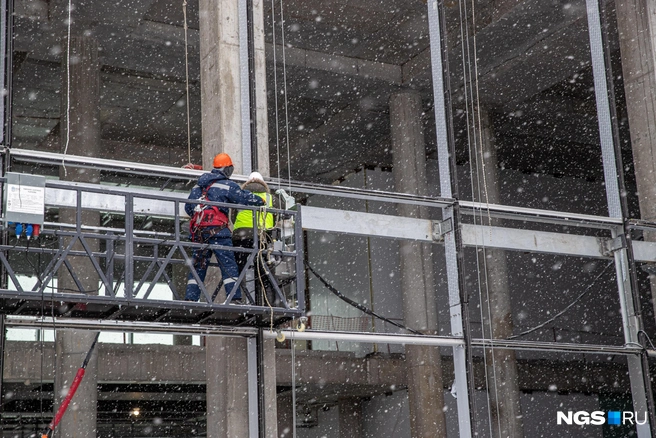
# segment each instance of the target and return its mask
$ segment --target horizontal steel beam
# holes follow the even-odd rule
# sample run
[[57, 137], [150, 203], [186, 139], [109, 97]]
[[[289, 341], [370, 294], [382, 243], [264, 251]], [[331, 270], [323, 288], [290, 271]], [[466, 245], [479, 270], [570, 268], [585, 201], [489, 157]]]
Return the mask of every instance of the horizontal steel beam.
[[303, 206], [302, 208], [303, 228], [307, 230], [325, 231], [359, 235], [405, 239], [424, 241], [432, 241], [433, 227], [432, 222], [428, 220], [370, 213]]
[[[596, 237], [529, 230], [522, 230], [500, 227], [495, 227], [476, 225], [462, 224], [462, 238], [464, 246], [495, 248], [520, 251], [571, 255], [584, 257], [601, 258], [610, 258], [602, 251], [602, 244], [603, 240]], [[656, 247], [654, 251], [656, 256]]]
[[18, 316], [6, 315], [6, 326], [11, 327], [41, 329], [48, 329], [54, 327], [58, 329], [70, 329], [93, 330], [159, 334], [202, 335], [215, 335], [248, 337], [257, 335], [257, 329], [250, 327], [222, 326], [190, 324], [132, 321], [82, 319], [78, 318], [63, 318], [41, 317]]
[[[523, 230], [505, 227], [492, 227], [468, 224], [461, 224], [463, 246], [493, 248], [540, 253], [546, 253], [595, 258], [611, 258], [603, 244], [607, 239], [590, 236], [529, 230]], [[433, 242], [433, 230], [436, 223], [430, 220], [313, 207], [302, 207], [303, 217], [303, 228], [307, 230], [333, 232], [366, 236], [426, 241]], [[656, 262], [656, 242], [633, 241], [636, 262]]]
[[[123, 161], [20, 149], [12, 149], [10, 155], [13, 160], [58, 165], [65, 163], [72, 166], [99, 168], [97, 169], [133, 174], [139, 174], [183, 180], [196, 180], [204, 171]], [[456, 200], [449, 198], [432, 197], [393, 192], [324, 185], [307, 182], [270, 178], [266, 180], [273, 186], [288, 188], [292, 192], [392, 203], [422, 205], [442, 208], [455, 204]], [[478, 214], [482, 212], [489, 213], [493, 217], [549, 223], [563, 223], [568, 225], [606, 228], [610, 225], [622, 225], [621, 219], [608, 217], [494, 204], [489, 204], [458, 200], [464, 214]], [[133, 193], [151, 193], [155, 190], [127, 188], [113, 188]], [[170, 192], [157, 192], [182, 199], [186, 198], [183, 194]], [[233, 175], [232, 179], [239, 182], [246, 181], [246, 177], [242, 175]]]
[[[6, 320], [6, 327], [76, 329], [146, 333], [189, 334], [213, 336], [213, 335], [251, 337], [257, 335], [257, 329], [248, 327], [207, 326], [166, 323], [131, 321], [88, 320], [82, 319], [15, 316], [7, 315]], [[286, 330], [273, 331], [264, 330], [265, 338], [274, 339], [281, 333], [289, 340], [320, 340], [405, 345], [445, 346], [450, 347], [464, 345], [463, 338], [431, 335], [386, 334], [366, 332], [350, 332], [307, 330], [306, 331]], [[641, 354], [644, 350], [636, 345], [614, 346], [604, 345], [537, 342], [532, 341], [474, 338], [471, 346], [482, 348], [499, 348], [517, 350], [567, 352], [595, 354], [603, 353], [607, 354], [630, 355]], [[648, 354], [656, 354], [653, 350], [648, 350]]]
[[[478, 225], [462, 224], [463, 245], [545, 253], [561, 254], [597, 258], [608, 258], [601, 245], [602, 239], [590, 236], [516, 229], [507, 227], [487, 227]], [[310, 230], [423, 241], [433, 241], [434, 222], [430, 220], [352, 211], [303, 206], [303, 229]], [[163, 192], [138, 188], [102, 187], [111, 193], [82, 193], [83, 208], [120, 213], [125, 212], [125, 195], [129, 194], [135, 197], [134, 213], [163, 217], [174, 217], [174, 202], [180, 203], [179, 213], [186, 216], [182, 207], [187, 198], [187, 193]], [[101, 186], [90, 184], [57, 182], [55, 187], [46, 187], [46, 205], [53, 207], [75, 207], [77, 198], [74, 189], [98, 191]], [[551, 213], [552, 219], [572, 220], [566, 223], [593, 224], [600, 228], [608, 228], [617, 225], [618, 219], [524, 209], [523, 214], [535, 213], [535, 219]], [[656, 243], [633, 241], [636, 262], [656, 262]], [[502, 206], [490, 206], [500, 212], [517, 210], [521, 212], [519, 208]], [[470, 206], [475, 204], [463, 203]]]
[[565, 212], [522, 207], [496, 204], [488, 204], [461, 200], [458, 202], [461, 208], [461, 212], [465, 214], [487, 216], [488, 212], [492, 218], [504, 218], [518, 220], [528, 220], [534, 222], [565, 224], [571, 226], [583, 226], [593, 228], [601, 228], [605, 229], [612, 225], [623, 225], [622, 219], [610, 217]]
[[[64, 163], [70, 166], [98, 169], [120, 173], [146, 175], [159, 178], [169, 178], [186, 181], [196, 180], [204, 171], [122, 161], [98, 158], [20, 149], [12, 149], [10, 153], [10, 159], [18, 161], [60, 166]], [[277, 178], [266, 178], [269, 185], [276, 188], [281, 187], [291, 192], [357, 199], [374, 201], [431, 206], [439, 208], [454, 204], [455, 200], [448, 198], [442, 198], [392, 192], [325, 185]], [[232, 174], [231, 179], [242, 183], [247, 180], [247, 176]], [[157, 192], [161, 193], [172, 193], [170, 192]]]
[[[123, 161], [20, 149], [12, 149], [10, 153], [11, 159], [26, 162], [34, 162], [59, 166], [65, 163], [70, 166], [87, 167], [122, 173], [147, 175], [162, 178], [171, 178], [181, 180], [196, 180], [204, 171]], [[549, 223], [558, 223], [567, 225], [606, 228], [610, 225], [622, 225], [621, 219], [599, 216], [494, 204], [488, 204], [461, 200], [457, 201], [461, 207], [461, 211], [466, 214], [489, 214], [493, 217]], [[287, 188], [291, 192], [384, 202], [389, 203], [422, 205], [443, 208], [457, 203], [455, 199], [424, 196], [393, 192], [335, 186], [272, 178], [266, 180], [273, 186]], [[124, 188], [125, 192], [139, 193], [154, 192], [154, 190]], [[240, 183], [248, 178], [242, 175], [234, 175], [230, 178]], [[645, 222], [641, 226], [656, 226], [656, 224]], [[157, 192], [161, 194], [167, 194], [177, 197], [171, 192]]]
[[[302, 332], [290, 330], [283, 330], [279, 333], [283, 333], [288, 340], [320, 340], [385, 344], [416, 345], [443, 347], [451, 347], [464, 345], [463, 338], [428, 335], [412, 335], [342, 332], [309, 330]], [[643, 349], [637, 346], [615, 346], [588, 344], [555, 343], [496, 339], [472, 339], [472, 347], [535, 351], [572, 352], [594, 354], [600, 354], [635, 355], [642, 354]], [[272, 338], [277, 337], [277, 332], [265, 331], [265, 337]]]
[[[440, 336], [422, 335], [404, 335], [392, 334], [340, 332], [330, 331], [318, 331], [310, 330], [306, 331], [282, 330], [286, 338], [292, 340], [316, 340], [339, 341], [371, 343], [413, 345], [438, 346], [452, 347], [464, 345], [464, 340], [460, 338]], [[265, 337], [270, 338], [277, 338], [278, 332], [265, 331]]]

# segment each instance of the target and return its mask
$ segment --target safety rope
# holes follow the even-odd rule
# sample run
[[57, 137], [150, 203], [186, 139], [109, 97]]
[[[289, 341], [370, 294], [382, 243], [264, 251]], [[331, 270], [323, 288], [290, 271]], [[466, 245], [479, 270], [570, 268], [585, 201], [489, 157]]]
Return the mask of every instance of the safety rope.
[[187, 129], [187, 135], [188, 163], [191, 163], [191, 141], [190, 118], [189, 74], [188, 57], [188, 31], [187, 8], [187, 0], [183, 0], [184, 31], [185, 55], [185, 68], [186, 90], [186, 107]]
[[279, 183], [281, 174], [280, 167], [280, 148], [279, 119], [278, 96], [277, 58], [276, 31], [275, 0], [271, 0], [272, 27], [273, 49], [273, 68], [274, 90], [274, 106], [275, 112], [276, 154], [277, 176]]
[[[260, 284], [260, 289], [266, 303], [270, 310], [270, 331], [273, 332], [274, 320], [274, 314], [273, 305], [270, 303], [265, 286], [261, 270], [265, 270], [264, 274], [266, 275], [269, 268], [265, 266], [266, 262], [262, 254], [267, 251], [269, 235], [266, 232], [266, 220], [267, 210], [266, 199], [265, 201], [265, 205], [259, 207], [257, 212], [254, 212], [256, 225], [258, 230], [258, 241], [259, 245], [258, 252], [256, 256], [255, 270]], [[260, 218], [262, 218], [263, 226], [260, 226]], [[271, 281], [269, 278], [268, 280], [269, 284]]]
[[[460, 0], [459, 4], [460, 14], [460, 31], [463, 69], [464, 75], [463, 79], [465, 103], [465, 116], [468, 138], [468, 148], [471, 171], [470, 176], [472, 195], [472, 200], [482, 200], [481, 192], [483, 192], [487, 209], [488, 225], [490, 224], [489, 198], [485, 173], [480, 112], [480, 101], [478, 97], [477, 50], [475, 20], [475, 6], [473, 0], [471, 6], [472, 26], [469, 25], [469, 13], [466, 0]], [[484, 306], [487, 307], [488, 332], [493, 338], [491, 315], [491, 309], [489, 299], [489, 283], [487, 275], [487, 262], [486, 257], [479, 257], [479, 250], [485, 254], [485, 249], [480, 247], [478, 237], [475, 243], [478, 280], [478, 294], [480, 305], [480, 315], [483, 326], [482, 336], [485, 337], [484, 325], [486, 320], [484, 313]], [[498, 394], [496, 366], [496, 359], [493, 345], [490, 350], [492, 365], [492, 385], [496, 394]], [[492, 417], [492, 410], [488, 391], [488, 417], [489, 433], [492, 437], [494, 423]], [[486, 365], [485, 372], [486, 387], [490, 389], [490, 374]], [[483, 299], [483, 290], [480, 284], [484, 277], [485, 289], [487, 299]], [[472, 47], [468, 44], [470, 36], [469, 31], [470, 27], [473, 31]], [[487, 363], [488, 350], [484, 348], [483, 353], [484, 363]], [[479, 223], [483, 226], [483, 212], [479, 209]], [[497, 428], [499, 437], [501, 428], [500, 419], [497, 417]], [[495, 411], [499, 412], [499, 402], [497, 398]], [[476, 224], [477, 217], [475, 209], [473, 218]], [[476, 399], [471, 401], [476, 411]]]
[[70, 71], [71, 59], [70, 55], [71, 41], [72, 11], [72, 0], [68, 0], [67, 38], [67, 47], [66, 54], [67, 58], [66, 65], [67, 95], [66, 116], [66, 139], [64, 151], [62, 157], [62, 164], [65, 177], [67, 176], [67, 171], [65, 163], [65, 160], [70, 142], [70, 90], [71, 80]]
[[280, 0], [281, 30], [283, 62], [283, 75], [284, 95], [285, 113], [286, 147], [288, 179], [288, 190], [291, 196], [292, 191], [291, 182], [291, 156], [290, 151], [289, 128], [289, 116], [288, 105], [287, 86], [286, 63], [285, 40], [284, 17], [284, 13], [283, 0]]

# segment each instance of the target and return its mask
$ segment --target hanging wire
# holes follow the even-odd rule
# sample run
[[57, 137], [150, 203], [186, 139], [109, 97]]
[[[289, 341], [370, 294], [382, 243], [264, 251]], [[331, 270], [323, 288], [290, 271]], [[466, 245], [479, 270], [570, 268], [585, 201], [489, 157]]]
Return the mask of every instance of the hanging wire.
[[279, 127], [278, 89], [277, 74], [277, 59], [276, 36], [275, 2], [275, 0], [271, 0], [272, 28], [273, 46], [273, 66], [274, 88], [274, 97], [275, 117], [276, 149], [277, 171], [278, 182], [280, 183], [280, 177], [281, 173], [280, 168], [280, 150]]
[[283, 0], [280, 0], [281, 31], [283, 62], [283, 76], [284, 94], [285, 116], [285, 128], [286, 132], [285, 137], [286, 143], [286, 147], [288, 179], [288, 190], [291, 195], [292, 191], [291, 182], [291, 161], [289, 135], [289, 115], [288, 106], [287, 87], [286, 64], [286, 54], [285, 50], [286, 44], [285, 45], [284, 15]]
[[290, 340], [291, 344], [291, 348], [292, 376], [292, 438], [296, 438], [296, 376], [296, 372], [295, 349], [294, 330], [291, 330]]
[[66, 139], [65, 146], [62, 158], [62, 164], [65, 177], [67, 176], [67, 171], [65, 163], [65, 159], [70, 142], [70, 85], [71, 81], [70, 72], [70, 59], [71, 37], [72, 15], [72, 0], [68, 0], [67, 46], [66, 56], [67, 56], [66, 64], [67, 94], [66, 117]]
[[184, 30], [185, 54], [185, 68], [186, 90], [186, 107], [187, 129], [187, 135], [188, 163], [191, 163], [191, 141], [190, 118], [189, 74], [188, 57], [188, 31], [187, 8], [187, 0], [183, 0]]
[[417, 335], [424, 335], [420, 332], [410, 328], [390, 319], [378, 314], [372, 310], [361, 304], [347, 297], [338, 290], [313, 269], [309, 262], [303, 261], [308, 270], [331, 292], [339, 298], [364, 313], [379, 319], [397, 327]]
[[611, 266], [614, 266], [614, 261], [610, 261], [606, 266], [578, 296], [568, 305], [561, 311], [552, 317], [540, 324], [518, 334], [513, 336], [508, 337], [509, 340], [515, 339], [526, 335], [534, 332], [544, 327], [548, 324], [556, 320], [584, 298], [588, 294], [592, 288], [596, 283], [607, 271]]
[[[481, 152], [481, 162], [483, 157], [482, 146], [482, 138], [480, 112], [480, 102], [478, 98], [478, 87], [476, 45], [475, 13], [473, 0], [471, 10], [472, 18], [473, 48], [468, 43], [470, 38], [469, 29], [469, 14], [466, 0], [460, 0], [460, 33], [462, 50], [463, 76], [465, 104], [465, 117], [468, 137], [468, 148], [471, 171], [470, 176], [472, 195], [472, 199], [481, 200], [481, 181], [483, 184], [489, 219], [489, 211], [488, 196], [484, 171], [484, 167], [477, 165], [479, 148]], [[478, 277], [478, 293], [480, 305], [480, 315], [483, 325], [485, 321], [483, 306], [487, 305], [487, 311], [490, 337], [492, 338], [491, 308], [489, 301], [489, 282], [487, 276], [487, 268], [486, 257], [483, 257], [482, 264], [479, 255], [479, 251], [485, 252], [476, 240], [475, 244], [477, 273]], [[490, 374], [487, 366], [485, 366], [485, 378], [488, 391], [488, 422], [490, 436], [493, 436], [493, 422], [489, 396], [490, 380]], [[492, 377], [495, 394], [498, 394], [497, 386], [496, 363], [494, 352], [494, 346], [490, 352], [492, 360]], [[482, 276], [484, 276], [486, 296], [488, 299], [484, 303], [481, 285]], [[487, 364], [488, 354], [487, 349], [483, 349], [483, 355], [484, 363]], [[483, 225], [483, 214], [481, 210], [477, 221]], [[501, 426], [499, 417], [497, 420], [497, 427], [500, 435]], [[476, 225], [477, 217], [475, 208], [473, 218]], [[497, 413], [499, 410], [499, 401], [496, 397]], [[483, 179], [479, 176], [483, 168]], [[472, 87], [472, 83], [476, 83], [476, 88]], [[483, 326], [483, 337], [485, 337], [485, 331]], [[472, 63], [475, 68], [472, 72]], [[473, 182], [476, 175], [476, 184]], [[472, 62], [472, 50], [474, 62]], [[475, 399], [471, 403], [476, 404]]]

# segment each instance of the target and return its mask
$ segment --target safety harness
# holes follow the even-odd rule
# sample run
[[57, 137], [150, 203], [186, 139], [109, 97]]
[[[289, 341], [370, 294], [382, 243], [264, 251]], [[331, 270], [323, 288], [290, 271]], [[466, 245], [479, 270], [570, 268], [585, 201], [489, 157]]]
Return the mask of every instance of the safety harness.
[[[228, 220], [227, 215], [220, 211], [218, 206], [204, 204], [201, 202], [195, 206], [193, 217], [192, 215], [189, 226], [190, 228], [191, 240], [195, 242], [201, 242], [213, 236], [228, 226]], [[207, 201], [207, 194], [210, 186], [206, 186], [203, 191], [199, 201]]]

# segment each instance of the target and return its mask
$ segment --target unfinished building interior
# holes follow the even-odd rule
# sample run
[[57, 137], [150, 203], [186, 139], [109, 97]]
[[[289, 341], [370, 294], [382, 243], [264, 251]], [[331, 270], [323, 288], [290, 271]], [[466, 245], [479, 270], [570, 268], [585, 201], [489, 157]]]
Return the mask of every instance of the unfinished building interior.
[[[0, 333], [2, 337], [0, 427], [3, 438], [42, 436], [98, 333], [100, 339], [70, 406], [51, 437], [297, 437], [302, 438], [419, 437], [656, 437], [653, 385], [656, 327], [656, 5], [651, 0], [51, 0], [2, 0], [2, 139], [3, 230], [0, 254]], [[222, 276], [215, 265], [198, 303], [183, 301], [193, 244], [187, 239], [188, 219], [181, 206], [203, 171], [181, 167], [191, 162], [209, 170], [218, 152], [230, 153], [240, 184], [252, 170], [262, 173], [272, 189], [284, 189], [297, 204], [284, 215], [279, 291], [274, 303], [255, 294], [240, 307], [211, 295]], [[43, 226], [39, 238], [18, 237], [7, 203], [13, 186], [38, 185], [44, 204], [31, 212]], [[632, 412], [633, 421], [558, 424], [557, 412]]]

